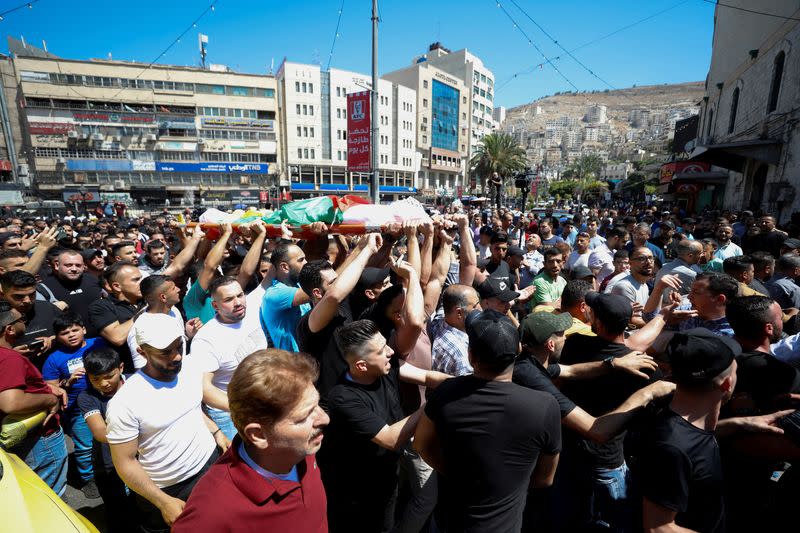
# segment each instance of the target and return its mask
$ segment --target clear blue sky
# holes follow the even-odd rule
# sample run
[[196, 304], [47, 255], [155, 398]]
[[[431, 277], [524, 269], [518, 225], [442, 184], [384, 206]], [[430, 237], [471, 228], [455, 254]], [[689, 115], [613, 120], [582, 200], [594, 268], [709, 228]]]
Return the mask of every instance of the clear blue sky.
[[[714, 6], [699, 0], [562, 0], [554, 2], [516, 0], [543, 28], [569, 50], [676, 4], [676, 8], [574, 53], [576, 57], [614, 87], [704, 80], [710, 61]], [[492, 0], [393, 0], [381, 2], [379, 69], [382, 73], [409, 65], [413, 57], [424, 52], [429, 44], [438, 40], [451, 49], [469, 48], [495, 73], [497, 87], [495, 105], [515, 106], [558, 91], [573, 89], [551, 66], [535, 67], [544, 61]], [[41, 0], [32, 7], [7, 15], [0, 25], [5, 35], [22, 36], [37, 47], [46, 39], [49, 51], [64, 58], [82, 59], [102, 57], [150, 62], [210, 4], [210, 0], [140, 0], [136, 2]], [[210, 35], [209, 62], [226, 64], [239, 71], [265, 73], [274, 59], [276, 69], [284, 57], [294, 61], [327, 63], [341, 0], [222, 0], [159, 62], [180, 65], [198, 64], [197, 31]], [[371, 0], [345, 0], [340, 30], [331, 66], [368, 73], [370, 69]], [[581, 90], [606, 89], [605, 85], [569, 58], [513, 5], [512, 0], [499, 0], [519, 25], [548, 57], [564, 56], [554, 64]], [[4, 0], [0, 10], [18, 5], [20, 0]], [[508, 83], [515, 73], [528, 70]]]

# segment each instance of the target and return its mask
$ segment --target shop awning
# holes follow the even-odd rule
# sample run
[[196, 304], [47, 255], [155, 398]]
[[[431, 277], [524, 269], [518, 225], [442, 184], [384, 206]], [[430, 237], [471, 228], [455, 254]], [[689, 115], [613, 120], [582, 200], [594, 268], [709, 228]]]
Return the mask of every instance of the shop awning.
[[712, 165], [733, 170], [737, 172], [742, 172], [747, 158], [774, 165], [779, 163], [782, 141], [775, 139], [753, 139], [728, 143], [712, 144], [704, 146], [699, 146], [693, 150], [689, 158], [690, 161], [700, 161], [707, 162]]
[[699, 172], [681, 173], [675, 174], [672, 178], [672, 182], [685, 183], [689, 182], [707, 184], [722, 184], [726, 183], [729, 177], [728, 172], [714, 171], [708, 171], [704, 172]]

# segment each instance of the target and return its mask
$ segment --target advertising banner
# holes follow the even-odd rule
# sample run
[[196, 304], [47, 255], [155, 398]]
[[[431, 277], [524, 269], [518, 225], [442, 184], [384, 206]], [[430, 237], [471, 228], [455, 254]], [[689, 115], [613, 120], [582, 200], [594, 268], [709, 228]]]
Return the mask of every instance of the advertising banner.
[[67, 123], [41, 122], [29, 122], [29, 130], [31, 134], [60, 135], [65, 134], [74, 129], [74, 125]]
[[347, 95], [347, 170], [354, 172], [367, 172], [371, 170], [370, 100], [370, 91], [363, 91]]
[[81, 193], [79, 190], [71, 189], [62, 190], [62, 197], [64, 202], [73, 204], [82, 202], [91, 203], [98, 202], [100, 198], [99, 189], [95, 188], [86, 189], [85, 193]]
[[244, 128], [248, 128], [269, 131], [275, 131], [275, 121], [267, 119], [238, 118], [226, 117], [203, 117], [201, 120], [201, 127], [221, 127]]
[[110, 160], [100, 159], [96, 160], [90, 159], [68, 159], [66, 163], [66, 170], [71, 171], [119, 171], [121, 172], [133, 170], [133, 166], [130, 160]]
[[197, 172], [220, 173], [268, 174], [268, 164], [264, 163], [237, 163], [215, 162], [188, 163], [176, 162], [156, 162], [156, 166], [155, 170], [161, 172]]
[[682, 161], [663, 164], [660, 171], [660, 183], [670, 183], [674, 175], [679, 174], [685, 174], [709, 171], [710, 167], [709, 163], [701, 162]]

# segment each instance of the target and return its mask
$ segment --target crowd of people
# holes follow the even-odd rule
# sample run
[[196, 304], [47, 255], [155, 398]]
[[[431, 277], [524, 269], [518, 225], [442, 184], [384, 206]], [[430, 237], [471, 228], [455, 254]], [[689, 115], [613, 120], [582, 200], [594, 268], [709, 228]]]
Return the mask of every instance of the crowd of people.
[[555, 214], [488, 208], [430, 209], [430, 217], [391, 224], [380, 232], [348, 237], [332, 234], [324, 223], [312, 224], [313, 237], [298, 241], [284, 225], [280, 238], [270, 238], [263, 221], [213, 227], [179, 223], [166, 213], [130, 218], [111, 211], [56, 219], [5, 217], [0, 222], [0, 415], [9, 420], [45, 413], [24, 438], [8, 446], [61, 497], [68, 481], [104, 501], [107, 531], [487, 532], [680, 531], [719, 532], [778, 530], [795, 521], [791, 503], [800, 488], [800, 285], [800, 225], [779, 226], [770, 214], [711, 212], [695, 214], [644, 206], [625, 209], [588, 208]]

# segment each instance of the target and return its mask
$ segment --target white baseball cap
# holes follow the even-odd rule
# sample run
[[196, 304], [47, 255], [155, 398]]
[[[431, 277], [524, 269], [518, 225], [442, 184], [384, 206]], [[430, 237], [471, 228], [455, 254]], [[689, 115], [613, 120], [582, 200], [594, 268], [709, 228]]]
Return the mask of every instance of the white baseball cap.
[[171, 344], [178, 338], [184, 336], [184, 331], [179, 322], [176, 318], [166, 314], [145, 312], [137, 318], [134, 324], [136, 341], [140, 346], [145, 344], [151, 347], [159, 350], [163, 350]]

